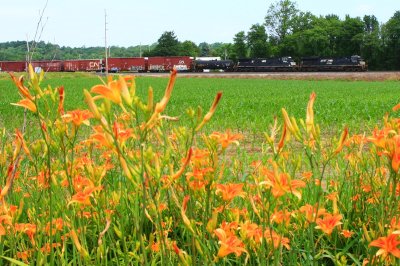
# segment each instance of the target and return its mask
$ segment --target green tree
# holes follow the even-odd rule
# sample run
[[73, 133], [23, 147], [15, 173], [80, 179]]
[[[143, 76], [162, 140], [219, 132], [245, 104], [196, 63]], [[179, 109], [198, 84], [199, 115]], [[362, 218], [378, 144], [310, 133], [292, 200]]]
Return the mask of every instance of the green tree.
[[303, 31], [312, 29], [315, 25], [318, 18], [310, 12], [303, 12], [301, 11], [292, 18], [292, 33], [302, 32]]
[[151, 54], [155, 56], [175, 56], [180, 54], [181, 48], [180, 42], [178, 40], [173, 31], [165, 31], [158, 40], [156, 47], [154, 49]]
[[209, 44], [205, 42], [203, 42], [199, 44], [200, 54], [200, 56], [211, 56], [211, 48]]
[[325, 18], [321, 18], [319, 21], [319, 25], [326, 30], [326, 31], [329, 41], [327, 52], [325, 55], [336, 56], [341, 56], [340, 46], [342, 35], [341, 37], [342, 31], [342, 23], [343, 23], [337, 15], [330, 14], [332, 15], [329, 15], [325, 16]]
[[365, 15], [363, 19], [364, 25], [364, 32], [362, 48], [361, 54], [367, 61], [370, 69], [379, 69], [383, 68], [381, 59], [383, 55], [381, 38], [380, 37], [381, 33], [380, 32], [380, 27], [379, 23], [377, 19], [374, 15]]
[[311, 42], [310, 35], [314, 36], [313, 40], [317, 39], [321, 39], [321, 37], [317, 37], [320, 30], [321, 29], [314, 31], [315, 27], [317, 26], [318, 18], [309, 12], [300, 12], [295, 16], [293, 18], [293, 23], [292, 34], [286, 36], [285, 40], [281, 44], [280, 54], [285, 55], [290, 55], [298, 59], [303, 56], [315, 55], [315, 51], [317, 44]]
[[324, 56], [329, 55], [329, 36], [327, 33], [325, 28], [320, 25], [317, 25], [312, 28], [303, 31], [299, 31], [287, 37], [283, 43], [281, 47], [281, 53], [284, 54], [291, 55], [298, 58], [305, 56]]
[[252, 26], [247, 34], [247, 42], [249, 49], [250, 53], [250, 57], [255, 58], [264, 58], [269, 56], [269, 47], [267, 41], [268, 36], [267, 36], [265, 27], [263, 25], [257, 24], [252, 25]]
[[194, 42], [190, 41], [186, 40], [188, 41], [184, 41], [181, 45], [181, 51], [180, 55], [185, 56], [190, 56], [195, 57], [199, 55], [200, 54], [200, 50], [199, 48]]
[[265, 18], [265, 25], [273, 39], [278, 45], [283, 42], [287, 35], [291, 34], [293, 30], [294, 24], [294, 19], [297, 15], [298, 11], [296, 2], [289, 0], [280, 0], [275, 3], [270, 5]]
[[233, 45], [229, 43], [223, 43], [220, 45], [217, 46], [219, 47], [214, 48], [212, 54], [214, 56], [220, 57], [223, 59], [232, 59], [232, 55], [234, 54], [233, 49]]
[[347, 15], [345, 19], [342, 23], [341, 32], [339, 37], [338, 54], [340, 56], [348, 56], [356, 54], [361, 54], [361, 48], [363, 40], [364, 30], [364, 23], [359, 17], [353, 18]]
[[233, 50], [232, 59], [236, 59], [245, 58], [247, 57], [247, 50], [248, 50], [246, 42], [246, 36], [244, 31], [241, 31], [237, 33], [234, 38]]
[[383, 48], [385, 53], [385, 57], [384, 59], [387, 64], [387, 68], [394, 70], [399, 70], [400, 68], [400, 15], [400, 11], [396, 11], [392, 17], [390, 18], [388, 22], [383, 25], [383, 32], [382, 32], [384, 44]]

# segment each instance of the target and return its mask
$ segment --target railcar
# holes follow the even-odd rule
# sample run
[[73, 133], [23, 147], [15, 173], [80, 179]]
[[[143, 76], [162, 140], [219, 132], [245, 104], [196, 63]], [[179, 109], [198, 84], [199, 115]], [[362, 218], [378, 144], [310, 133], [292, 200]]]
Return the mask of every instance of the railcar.
[[78, 60], [64, 60], [64, 71], [69, 72], [100, 72], [102, 69], [102, 59], [80, 59]]
[[108, 67], [108, 71], [111, 72], [145, 72], [146, 70], [146, 64], [147, 58], [141, 57], [131, 57], [129, 58], [109, 58], [107, 59]]
[[43, 70], [43, 71], [48, 72], [61, 72], [65, 69], [63, 68], [64, 64], [64, 61], [58, 60], [45, 60], [41, 61], [32, 61], [31, 64], [35, 72], [39, 72]]
[[193, 61], [193, 71], [196, 72], [203, 72], [207, 70], [214, 71], [229, 71], [233, 70], [234, 64], [232, 60], [220, 60], [216, 59], [212, 60], [197, 59]]
[[174, 68], [179, 72], [185, 72], [192, 71], [192, 62], [193, 58], [188, 56], [171, 56], [167, 57], [148, 57], [147, 62], [147, 70], [150, 72], [168, 72], [174, 69]]
[[26, 65], [27, 65], [25, 61], [0, 61], [0, 71], [7, 72], [24, 72], [26, 69]]

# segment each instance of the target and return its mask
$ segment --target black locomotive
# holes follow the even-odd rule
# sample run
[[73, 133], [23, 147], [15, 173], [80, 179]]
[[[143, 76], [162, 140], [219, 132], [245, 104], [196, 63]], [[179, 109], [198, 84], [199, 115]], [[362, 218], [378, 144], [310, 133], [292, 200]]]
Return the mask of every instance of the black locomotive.
[[335, 58], [329, 57], [302, 57], [300, 67], [301, 71], [367, 71], [367, 66], [364, 60], [359, 56], [355, 55], [350, 57]]
[[297, 64], [293, 57], [288, 56], [271, 58], [262, 58], [240, 59], [235, 63], [231, 60], [193, 60], [193, 64], [192, 71], [199, 72], [220, 70], [224, 71], [247, 72], [288, 72], [301, 71], [305, 72], [310, 71], [367, 71], [367, 65], [363, 58], [357, 55], [349, 57], [342, 57], [338, 58], [332, 57], [319, 57], [315, 56], [311, 57], [302, 57]]
[[241, 59], [240, 58], [234, 67], [234, 70], [240, 72], [267, 72], [271, 71], [276, 72], [297, 71], [298, 69], [296, 62], [289, 56], [286, 57], [270, 58]]

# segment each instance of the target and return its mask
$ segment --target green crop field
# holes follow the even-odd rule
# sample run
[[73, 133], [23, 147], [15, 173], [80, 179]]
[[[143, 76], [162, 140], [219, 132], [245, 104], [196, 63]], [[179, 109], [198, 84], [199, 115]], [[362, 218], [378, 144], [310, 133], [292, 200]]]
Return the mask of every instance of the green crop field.
[[[274, 116], [281, 116], [280, 108], [286, 108], [290, 115], [305, 117], [305, 106], [312, 91], [316, 92], [317, 96], [315, 107], [316, 122], [332, 131], [341, 130], [345, 124], [354, 130], [366, 130], [372, 128], [395, 105], [400, 102], [400, 83], [395, 81], [374, 82], [368, 81], [344, 81], [322, 80], [318, 81], [296, 80], [241, 79], [237, 78], [227, 79], [209, 78], [183, 78], [178, 77], [170, 103], [165, 113], [171, 116], [180, 116], [180, 123], [186, 124], [186, 117], [182, 115], [187, 108], [200, 106], [206, 113], [216, 93], [222, 90], [223, 96], [217, 111], [211, 122], [207, 125], [206, 129], [213, 129], [230, 128], [234, 130], [250, 132], [261, 132], [266, 130], [273, 120]], [[94, 85], [100, 83], [100, 79], [96, 76], [81, 74], [51, 74], [46, 77], [45, 84], [49, 84], [54, 87], [64, 85], [66, 92], [66, 110], [77, 108], [85, 108], [82, 92], [84, 88], [89, 89]], [[19, 97], [16, 88], [7, 76], [3, 75], [0, 78], [0, 125], [9, 128], [17, 127], [22, 123], [23, 115], [23, 109], [9, 104], [18, 101]], [[168, 78], [144, 77], [137, 77], [137, 94], [145, 98], [149, 86], [153, 87], [156, 101], [162, 97]]]

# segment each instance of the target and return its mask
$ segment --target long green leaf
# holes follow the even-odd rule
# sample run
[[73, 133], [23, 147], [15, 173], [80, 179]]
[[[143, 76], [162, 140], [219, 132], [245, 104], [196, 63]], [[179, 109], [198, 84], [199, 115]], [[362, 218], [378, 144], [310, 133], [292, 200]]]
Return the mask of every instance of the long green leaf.
[[0, 256], [2, 258], [9, 261], [13, 264], [15, 264], [21, 266], [29, 266], [29, 265], [17, 260], [15, 260], [15, 259], [3, 256]]

